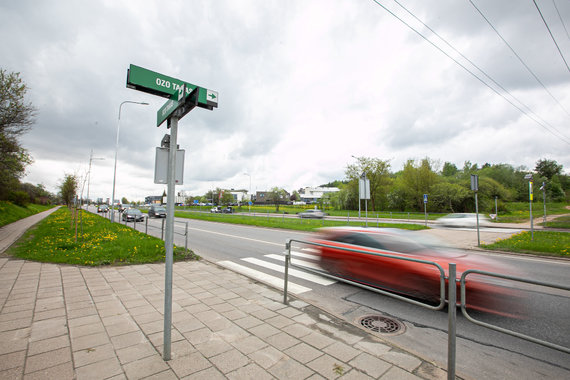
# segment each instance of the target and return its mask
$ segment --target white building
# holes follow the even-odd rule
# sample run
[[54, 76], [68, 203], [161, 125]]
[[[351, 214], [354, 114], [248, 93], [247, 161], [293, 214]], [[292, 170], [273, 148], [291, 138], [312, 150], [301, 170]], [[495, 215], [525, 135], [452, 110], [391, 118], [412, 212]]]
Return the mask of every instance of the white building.
[[305, 187], [299, 191], [300, 200], [307, 203], [315, 203], [319, 202], [323, 195], [333, 193], [340, 191], [340, 189], [333, 187]]

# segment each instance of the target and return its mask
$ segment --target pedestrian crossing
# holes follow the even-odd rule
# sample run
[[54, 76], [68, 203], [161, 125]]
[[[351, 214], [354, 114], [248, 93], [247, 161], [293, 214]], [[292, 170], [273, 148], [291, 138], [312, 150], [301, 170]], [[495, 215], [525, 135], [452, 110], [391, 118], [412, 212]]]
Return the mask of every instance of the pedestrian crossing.
[[[284, 278], [283, 280], [285, 255], [269, 254], [263, 256], [263, 259], [252, 257], [248, 257], [240, 259], [242, 263], [226, 260], [217, 262], [217, 264], [231, 270], [242, 274], [280, 289], [284, 289]], [[288, 285], [288, 291], [294, 294], [301, 294], [312, 290], [311, 288], [295, 283], [293, 279], [300, 279], [323, 286], [328, 286], [337, 282], [334, 280], [295, 268], [289, 267], [288, 272], [289, 278]], [[293, 265], [303, 266], [315, 269], [321, 269], [316, 263], [305, 260], [310, 259], [314, 260], [315, 256], [310, 254], [311, 248], [303, 248], [305, 252], [295, 251], [291, 251], [292, 261]], [[280, 277], [269, 274], [253, 268], [263, 268], [272, 272], [276, 272], [282, 275]]]

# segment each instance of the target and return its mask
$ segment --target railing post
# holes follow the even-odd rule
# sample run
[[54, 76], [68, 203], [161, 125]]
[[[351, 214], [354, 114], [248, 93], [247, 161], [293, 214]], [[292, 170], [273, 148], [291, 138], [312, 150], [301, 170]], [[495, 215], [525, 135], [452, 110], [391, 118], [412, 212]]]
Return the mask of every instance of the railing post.
[[164, 240], [164, 232], [165, 222], [165, 218], [162, 218], [161, 234], [161, 240]]
[[285, 246], [286, 250], [285, 262], [284, 283], [284, 298], [283, 303], [288, 306], [288, 298], [287, 294], [288, 290], [288, 271], [291, 255], [291, 239], [287, 239]]
[[145, 234], [148, 234], [148, 218], [149, 220], [148, 215], [145, 219]]
[[186, 221], [185, 226], [185, 252], [187, 255], [188, 251], [188, 221]]
[[455, 380], [456, 350], [456, 263], [449, 263], [448, 282], [448, 361], [447, 366], [448, 380]]

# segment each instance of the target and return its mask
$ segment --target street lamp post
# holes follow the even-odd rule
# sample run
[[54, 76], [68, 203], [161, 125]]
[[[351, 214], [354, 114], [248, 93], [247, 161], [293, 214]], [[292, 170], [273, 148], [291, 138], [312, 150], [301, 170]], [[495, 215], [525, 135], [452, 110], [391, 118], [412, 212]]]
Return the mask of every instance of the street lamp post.
[[120, 121], [121, 109], [123, 105], [127, 103], [143, 105], [149, 105], [149, 103], [143, 102], [127, 101], [123, 101], [120, 105], [118, 115], [117, 129], [116, 136], [116, 145], [114, 163], [113, 185], [111, 203], [111, 222], [114, 222], [114, 208], [116, 177], [117, 159], [118, 155], [119, 141]]
[[242, 173], [245, 175], [249, 176], [250, 183], [249, 186], [249, 197], [248, 206], [249, 214], [251, 214], [251, 205], [252, 201], [251, 192], [251, 175], [247, 173]]
[[94, 160], [104, 160], [104, 158], [101, 158], [93, 157], [93, 150], [91, 150], [89, 165], [88, 173], [87, 192], [87, 202], [89, 207], [90, 182], [90, 178], [92, 162]]

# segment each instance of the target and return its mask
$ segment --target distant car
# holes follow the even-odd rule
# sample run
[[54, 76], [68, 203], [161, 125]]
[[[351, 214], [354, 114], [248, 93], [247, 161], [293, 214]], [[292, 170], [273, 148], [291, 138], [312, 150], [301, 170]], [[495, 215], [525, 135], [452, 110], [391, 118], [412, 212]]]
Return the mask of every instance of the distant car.
[[222, 213], [233, 213], [233, 208], [230, 206], [227, 207], [222, 210]]
[[132, 208], [128, 208], [122, 212], [122, 220], [127, 222], [132, 221], [144, 221], [144, 217], [142, 213], [139, 209]]
[[150, 217], [159, 218], [166, 218], [166, 211], [165, 207], [158, 205], [151, 205], [148, 211], [148, 215], [150, 219]]
[[308, 210], [301, 212], [297, 213], [298, 217], [303, 218], [309, 218], [320, 219], [324, 218], [326, 214], [322, 211], [317, 209], [308, 209]]
[[[437, 263], [443, 268], [447, 280], [449, 263], [456, 263], [456, 275], [459, 279], [463, 272], [469, 269], [479, 270], [508, 275], [520, 275], [492, 258], [453, 249], [426, 239], [423, 234], [391, 228], [339, 227], [322, 228], [314, 243], [326, 245], [313, 247], [323, 269], [329, 273], [349, 280], [395, 293], [437, 304], [440, 296], [440, 273], [435, 266], [406, 260], [406, 258], [423, 260]], [[524, 303], [523, 294], [510, 283], [497, 278], [477, 275], [468, 275], [466, 279], [466, 306], [475, 310], [514, 317], [524, 317]], [[347, 251], [347, 249], [361, 250], [368, 253]], [[389, 255], [395, 257], [378, 256], [377, 254]]]
[[222, 211], [222, 210], [221, 206], [218, 206], [211, 208], [210, 212], [213, 213], [221, 213]]
[[106, 205], [99, 205], [97, 209], [97, 212], [100, 213], [105, 213], [109, 211], [109, 207]]
[[[477, 214], [473, 213], [453, 213], [445, 216], [436, 220], [436, 223], [443, 226], [452, 227], [464, 227], [475, 228], [477, 225]], [[479, 213], [479, 226], [483, 227], [485, 226], [489, 226], [491, 223], [487, 217]]]

